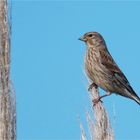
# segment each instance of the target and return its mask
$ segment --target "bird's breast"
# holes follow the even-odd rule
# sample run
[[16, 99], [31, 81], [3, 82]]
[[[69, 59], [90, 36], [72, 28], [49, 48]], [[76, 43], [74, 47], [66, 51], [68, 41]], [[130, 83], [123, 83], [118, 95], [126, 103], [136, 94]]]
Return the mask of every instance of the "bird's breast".
[[98, 60], [99, 62], [97, 55], [98, 57], [98, 53], [96, 49], [95, 51], [95, 48], [89, 48], [86, 53], [85, 60], [85, 70], [89, 78], [93, 81], [95, 81], [95, 77], [98, 70]]
[[102, 64], [101, 65], [99, 51], [93, 48], [91, 48], [87, 50], [85, 58], [85, 69], [86, 73], [90, 80], [100, 87], [106, 90], [110, 91], [113, 89], [110, 89], [111, 82], [107, 79], [109, 79], [109, 75], [107, 73], [106, 68], [105, 70]]

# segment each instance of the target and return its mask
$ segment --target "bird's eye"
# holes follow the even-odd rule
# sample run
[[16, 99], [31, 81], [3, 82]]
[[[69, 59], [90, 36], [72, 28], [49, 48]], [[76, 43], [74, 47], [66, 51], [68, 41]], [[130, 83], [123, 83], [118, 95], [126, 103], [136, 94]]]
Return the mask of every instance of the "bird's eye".
[[94, 35], [90, 34], [89, 33], [88, 37], [92, 37]]

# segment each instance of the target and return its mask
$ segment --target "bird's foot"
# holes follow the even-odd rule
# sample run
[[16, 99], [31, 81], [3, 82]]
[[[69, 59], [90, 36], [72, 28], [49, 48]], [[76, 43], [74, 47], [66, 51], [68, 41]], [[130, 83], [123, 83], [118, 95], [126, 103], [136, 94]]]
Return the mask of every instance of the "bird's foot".
[[93, 83], [89, 86], [88, 91], [91, 91], [94, 86], [97, 90], [98, 86], [94, 83]]
[[101, 99], [107, 96], [112, 95], [110, 94], [112, 93], [108, 92], [104, 95], [100, 96], [96, 99], [93, 100], [92, 103], [93, 101], [93, 106], [94, 106], [100, 101], [102, 103]]
[[104, 103], [101, 101], [101, 97], [97, 97], [99, 98], [93, 100], [92, 103], [93, 101], [93, 106], [94, 106], [99, 102]]

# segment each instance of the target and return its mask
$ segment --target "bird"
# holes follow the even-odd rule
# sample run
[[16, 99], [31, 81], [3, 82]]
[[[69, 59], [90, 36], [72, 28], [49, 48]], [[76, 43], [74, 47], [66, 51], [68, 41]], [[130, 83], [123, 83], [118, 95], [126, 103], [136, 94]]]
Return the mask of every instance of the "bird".
[[88, 32], [78, 39], [86, 43], [86, 52], [84, 62], [85, 71], [89, 80], [91, 83], [89, 87], [89, 89], [90, 91], [93, 87], [98, 88], [98, 87], [106, 91], [106, 94], [99, 96], [99, 98], [94, 100], [94, 104], [98, 103], [102, 98], [110, 95], [113, 93], [117, 94], [115, 95], [120, 95], [124, 97], [126, 97], [133, 100], [139, 104], [140, 106], [140, 99], [131, 86], [129, 82], [124, 74], [116, 63], [108, 50], [106, 43], [103, 37], [100, 33], [96, 32]]

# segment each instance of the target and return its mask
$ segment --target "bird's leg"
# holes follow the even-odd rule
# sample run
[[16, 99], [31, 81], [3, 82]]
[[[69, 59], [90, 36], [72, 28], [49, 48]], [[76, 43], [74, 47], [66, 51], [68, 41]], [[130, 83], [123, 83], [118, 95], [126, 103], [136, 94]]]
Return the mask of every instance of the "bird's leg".
[[109, 93], [108, 91], [107, 93], [103, 95], [98, 97], [98, 98], [93, 100], [93, 105], [95, 106], [100, 100], [102, 103], [101, 99], [112, 94], [110, 92]]
[[93, 83], [89, 86], [88, 91], [92, 90], [92, 89], [94, 86], [97, 90], [98, 86], [94, 83]]

